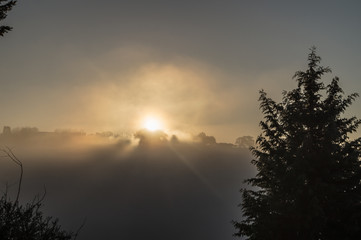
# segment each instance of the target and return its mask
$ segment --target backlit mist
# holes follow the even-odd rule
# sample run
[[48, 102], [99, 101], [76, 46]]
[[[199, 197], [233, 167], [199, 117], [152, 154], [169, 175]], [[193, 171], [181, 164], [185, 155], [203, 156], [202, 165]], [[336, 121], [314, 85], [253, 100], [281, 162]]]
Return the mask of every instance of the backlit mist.
[[[235, 230], [230, 221], [242, 218], [240, 209], [241, 197], [239, 191], [244, 185], [244, 180], [257, 174], [251, 162], [253, 157], [250, 150], [260, 132], [259, 90], [264, 89], [272, 99], [281, 100], [283, 90], [291, 90], [297, 83], [292, 77], [297, 70], [305, 68], [308, 50], [315, 45], [325, 67], [329, 65], [342, 82], [342, 90], [361, 93], [360, 75], [361, 51], [361, 2], [357, 1], [235, 1], [182, 1], [146, 0], [132, 1], [92, 0], [58, 1], [45, 0], [19, 1], [0, 24], [5, 24], [14, 28], [0, 38], [0, 149], [10, 149], [23, 162], [24, 176], [20, 199], [21, 203], [32, 201], [37, 194], [42, 195], [45, 187], [44, 212], [59, 219], [62, 227], [75, 231], [85, 221], [78, 240], [119, 239], [232, 240]], [[0, 161], [0, 190], [8, 189], [10, 197], [15, 197], [19, 179], [19, 167], [4, 156]], [[350, 115], [361, 116], [360, 98], [350, 108]], [[323, 79], [327, 85], [335, 74], [331, 73]]]

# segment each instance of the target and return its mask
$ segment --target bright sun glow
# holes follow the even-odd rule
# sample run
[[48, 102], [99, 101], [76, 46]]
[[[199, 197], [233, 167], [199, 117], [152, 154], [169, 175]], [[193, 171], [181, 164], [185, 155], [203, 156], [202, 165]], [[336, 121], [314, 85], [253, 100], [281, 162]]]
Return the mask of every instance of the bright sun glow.
[[152, 131], [160, 130], [162, 128], [162, 124], [161, 124], [160, 120], [153, 117], [147, 117], [144, 122], [144, 126], [147, 130]]

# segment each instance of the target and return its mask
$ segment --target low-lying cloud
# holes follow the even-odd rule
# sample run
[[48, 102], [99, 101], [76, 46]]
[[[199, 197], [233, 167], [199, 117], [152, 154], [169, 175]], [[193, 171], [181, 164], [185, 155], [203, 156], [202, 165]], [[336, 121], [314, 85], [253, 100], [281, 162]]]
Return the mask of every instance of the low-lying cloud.
[[[46, 214], [58, 217], [64, 228], [76, 230], [86, 217], [86, 223], [79, 238], [88, 240], [97, 239], [186, 239], [190, 240], [209, 239], [232, 239], [233, 229], [231, 219], [240, 219], [240, 210], [237, 206], [241, 200], [238, 190], [242, 187], [243, 180], [253, 175], [254, 171], [250, 164], [249, 152], [232, 144], [217, 143], [214, 138], [203, 133], [191, 141], [180, 140], [175, 136], [170, 136], [145, 131], [139, 132], [136, 144], [134, 139], [107, 134], [89, 135], [82, 133], [54, 133], [24, 132], [18, 131], [7, 136], [1, 135], [1, 144], [10, 146], [23, 163], [25, 171], [20, 199], [24, 202], [29, 201], [37, 194], [42, 194], [44, 184], [47, 190], [44, 210]], [[0, 180], [5, 190], [5, 182], [10, 185], [9, 193], [15, 194], [19, 170], [11, 161], [4, 158], [0, 163], [2, 171]]]

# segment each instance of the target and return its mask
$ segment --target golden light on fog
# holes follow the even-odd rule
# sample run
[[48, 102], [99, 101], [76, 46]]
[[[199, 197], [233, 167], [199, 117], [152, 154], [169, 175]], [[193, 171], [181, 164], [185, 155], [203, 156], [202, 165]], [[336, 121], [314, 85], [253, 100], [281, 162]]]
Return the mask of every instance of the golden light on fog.
[[143, 125], [143, 127], [150, 131], [152, 131], [161, 130], [163, 127], [161, 121], [157, 118], [149, 116], [150, 117], [145, 118]]

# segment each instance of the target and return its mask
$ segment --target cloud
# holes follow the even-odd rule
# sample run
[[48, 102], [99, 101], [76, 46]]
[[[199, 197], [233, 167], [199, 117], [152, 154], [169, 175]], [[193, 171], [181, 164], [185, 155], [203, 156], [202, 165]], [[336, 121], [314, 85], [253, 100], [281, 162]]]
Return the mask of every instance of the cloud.
[[[185, 130], [193, 127], [197, 128], [208, 122], [215, 122], [211, 119], [224, 115], [228, 112], [223, 108], [228, 104], [226, 94], [214, 90], [219, 88], [216, 82], [218, 77], [215, 71], [211, 67], [191, 59], [177, 58], [167, 61], [163, 61], [160, 57], [153, 59], [149, 57], [157, 54], [150, 51], [139, 52], [128, 49], [118, 49], [96, 60], [80, 61], [87, 66], [81, 67], [86, 74], [77, 77], [86, 81], [77, 80], [71, 88], [62, 88], [54, 89], [57, 99], [48, 103], [48, 108], [42, 107], [42, 114], [35, 110], [34, 114], [49, 120], [39, 125], [49, 124], [69, 128], [82, 129], [86, 131], [125, 130], [134, 131], [139, 129], [139, 122], [147, 113], [157, 113], [166, 119], [168, 127], [173, 130]], [[58, 116], [51, 122], [49, 116]], [[53, 130], [47, 126], [47, 130]], [[216, 110], [218, 114], [213, 114]], [[43, 116], [46, 111], [47, 115]]]
[[259, 82], [250, 84], [255, 79], [253, 75], [241, 72], [233, 74], [217, 67], [211, 63], [177, 53], [151, 48], [146, 45], [121, 44], [117, 47], [110, 47], [94, 54], [89, 54], [81, 51], [72, 45], [62, 46], [62, 52], [56, 60], [57, 71], [51, 71], [42, 65], [30, 68], [39, 72], [39, 80], [32, 80], [31, 85], [25, 84], [26, 74], [13, 81], [19, 83], [15, 87], [12, 83], [3, 97], [3, 117], [0, 123], [24, 126], [26, 124], [35, 125], [50, 131], [57, 127], [83, 130], [89, 132], [125, 130], [133, 132], [139, 129], [139, 123], [144, 116], [149, 113], [155, 113], [165, 118], [169, 129], [174, 130], [188, 131], [194, 134], [204, 130], [226, 141], [232, 141], [241, 134], [234, 130], [247, 131], [243, 134], [255, 135], [258, 122], [255, 117], [258, 112], [257, 93], [259, 89]]

